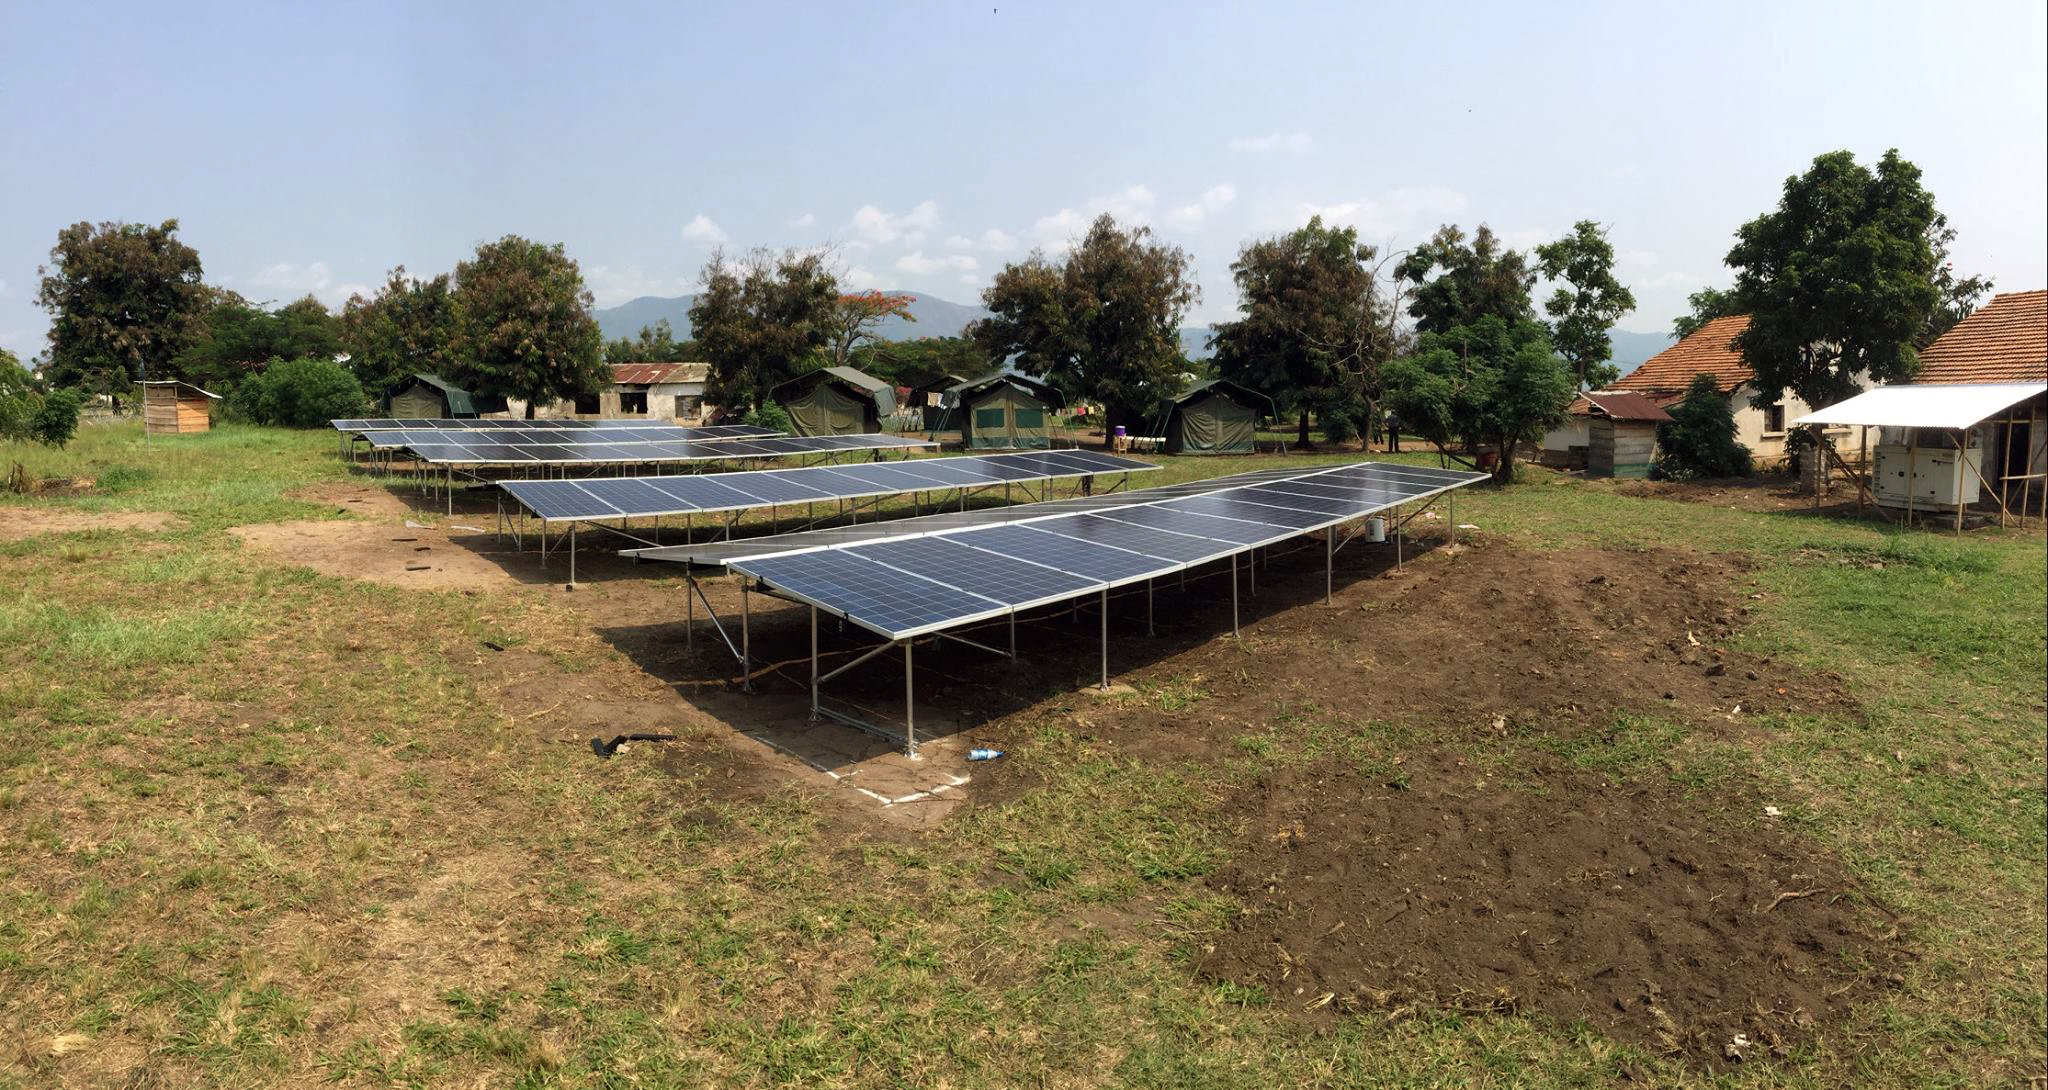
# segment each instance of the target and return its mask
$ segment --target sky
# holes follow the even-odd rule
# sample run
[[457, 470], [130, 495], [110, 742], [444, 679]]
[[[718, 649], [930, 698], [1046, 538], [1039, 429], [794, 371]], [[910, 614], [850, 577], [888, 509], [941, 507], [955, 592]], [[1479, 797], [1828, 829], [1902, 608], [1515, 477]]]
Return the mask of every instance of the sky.
[[481, 242], [512, 233], [567, 245], [601, 305], [691, 291], [712, 249], [833, 245], [845, 282], [975, 302], [995, 271], [1038, 246], [1056, 254], [1104, 210], [1189, 250], [1202, 292], [1190, 322], [1228, 319], [1237, 305], [1228, 267], [1242, 244], [1324, 216], [1392, 253], [1447, 224], [1488, 224], [1517, 247], [1540, 244], [1585, 218], [1605, 224], [1639, 306], [1620, 328], [1663, 331], [1697, 289], [1730, 281], [1722, 261], [1738, 225], [1774, 206], [1784, 180], [1823, 152], [1846, 148], [1868, 163], [1892, 146], [1916, 164], [1957, 230], [1957, 270], [1994, 276], [2000, 291], [2048, 288], [2048, 4], [1496, 4], [814, 4], [61, 4], [0, 0], [0, 344], [26, 359], [46, 346], [35, 286], [60, 227], [79, 221], [177, 221], [212, 282], [278, 305], [310, 292], [333, 307], [398, 266], [418, 275], [449, 271]]

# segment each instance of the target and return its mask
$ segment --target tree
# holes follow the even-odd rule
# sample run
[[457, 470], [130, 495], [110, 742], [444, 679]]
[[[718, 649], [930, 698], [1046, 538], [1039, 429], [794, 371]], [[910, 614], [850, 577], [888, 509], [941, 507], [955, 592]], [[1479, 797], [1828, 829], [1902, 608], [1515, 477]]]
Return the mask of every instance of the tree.
[[1496, 236], [1483, 224], [1468, 243], [1456, 226], [1446, 226], [1401, 262], [1396, 274], [1416, 284], [1409, 312], [1421, 333], [1416, 352], [1387, 366], [1388, 399], [1405, 428], [1444, 448], [1456, 442], [1469, 451], [1483, 444], [1498, 447], [1495, 479], [1502, 484], [1512, 481], [1517, 444], [1539, 441], [1544, 430], [1561, 422], [1578, 383], [1571, 369], [1555, 353], [1548, 330], [1535, 319], [1530, 297], [1535, 278], [1521, 254], [1501, 247]]
[[850, 358], [852, 366], [899, 386], [919, 387], [950, 373], [965, 378], [978, 378], [992, 369], [993, 363], [987, 353], [972, 340], [964, 337], [927, 337], [896, 341], [875, 340], [857, 347]]
[[604, 351], [605, 362], [609, 364], [685, 362], [693, 359], [696, 349], [694, 342], [679, 342], [674, 339], [671, 326], [667, 319], [660, 319], [652, 326], [643, 326], [635, 338], [620, 338], [606, 343]]
[[688, 312], [699, 354], [711, 364], [706, 399], [729, 408], [759, 410], [773, 387], [794, 376], [827, 341], [830, 321], [839, 299], [838, 285], [822, 253], [787, 250], [778, 255], [760, 248], [739, 259], [730, 259], [721, 251], [715, 252], [701, 274], [704, 285]]
[[340, 319], [340, 340], [351, 370], [370, 397], [380, 397], [404, 384], [412, 373], [443, 374], [451, 370], [459, 328], [451, 279], [446, 273], [424, 281], [408, 277], [403, 266], [394, 268], [372, 300], [355, 294], [347, 301]]
[[1603, 229], [1591, 220], [1580, 220], [1566, 237], [1535, 248], [1541, 276], [1560, 285], [1545, 304], [1555, 351], [1569, 363], [1580, 388], [1598, 388], [1619, 379], [1619, 370], [1607, 362], [1613, 354], [1609, 333], [1618, 320], [1636, 307], [1633, 295], [1614, 275], [1614, 250]]
[[1535, 316], [1530, 296], [1536, 278], [1523, 255], [1513, 250], [1502, 250], [1498, 237], [1483, 223], [1468, 244], [1462, 231], [1454, 225], [1444, 226], [1427, 242], [1415, 248], [1397, 266], [1396, 275], [1415, 284], [1409, 309], [1419, 333], [1440, 333], [1490, 315], [1511, 323]]
[[1239, 292], [1242, 319], [1217, 325], [1213, 339], [1216, 374], [1266, 394], [1281, 412], [1298, 416], [1298, 442], [1308, 444], [1311, 412], [1321, 416], [1332, 439], [1369, 428], [1383, 394], [1380, 372], [1401, 346], [1397, 304], [1381, 289], [1375, 247], [1358, 243], [1356, 229], [1326, 226], [1318, 216], [1291, 233], [1246, 244], [1231, 267]]
[[871, 290], [840, 295], [828, 319], [829, 336], [826, 346], [832, 365], [846, 366], [856, 348], [876, 339], [876, 330], [884, 320], [892, 317], [913, 324], [917, 320], [909, 308], [916, 296]]
[[529, 420], [539, 405], [598, 393], [611, 381], [602, 359], [602, 335], [589, 309], [593, 301], [576, 262], [568, 257], [562, 244], [545, 245], [512, 234], [480, 246], [472, 259], [458, 265], [455, 276], [456, 352], [447, 362], [446, 377], [472, 393], [525, 400]]
[[1440, 333], [1423, 333], [1415, 353], [1389, 363], [1386, 372], [1389, 403], [1404, 427], [1440, 447], [1493, 445], [1500, 453], [1492, 472], [1498, 484], [1512, 482], [1517, 444], [1540, 441], [1545, 430], [1562, 422], [1576, 388], [1573, 374], [1552, 348], [1546, 328], [1532, 318], [1513, 322], [1491, 314]]
[[238, 413], [258, 423], [304, 428], [325, 426], [330, 420], [360, 416], [370, 402], [359, 382], [349, 370], [327, 358], [301, 358], [277, 362], [238, 389], [231, 401]]
[[38, 304], [52, 315], [46, 376], [52, 384], [116, 394], [151, 372], [164, 373], [175, 356], [194, 336], [207, 301], [198, 252], [177, 239], [178, 221], [172, 218], [158, 225], [106, 222], [96, 226], [83, 221], [61, 230], [47, 266], [39, 267]]
[[1919, 169], [1891, 150], [1871, 169], [1857, 163], [1849, 151], [1828, 152], [1816, 158], [1807, 173], [1786, 179], [1778, 208], [1744, 224], [1726, 262], [1737, 270], [1736, 292], [1748, 302], [1751, 322], [1734, 342], [1753, 371], [1761, 399], [1768, 404], [1788, 391], [1811, 406], [1831, 405], [1855, 393], [1864, 374], [1881, 383], [1907, 380], [1918, 366], [1914, 344], [1941, 300], [1933, 235], [1939, 218], [1932, 195], [1921, 185]]
[[1681, 341], [1716, 318], [1749, 313], [1749, 306], [1736, 290], [1707, 287], [1688, 296], [1691, 313], [1676, 318], [1673, 323], [1673, 335]]
[[1711, 375], [1696, 375], [1684, 400], [1668, 410], [1672, 420], [1657, 424], [1657, 458], [1653, 469], [1658, 477], [1677, 480], [1747, 476], [1752, 469], [1751, 451], [1736, 440], [1737, 429], [1730, 400]]
[[1179, 390], [1182, 361], [1179, 331], [1186, 310], [1199, 296], [1188, 255], [1181, 248], [1155, 241], [1150, 227], [1120, 229], [1110, 215], [1101, 215], [1064, 261], [1054, 262], [1039, 250], [1000, 271], [982, 297], [993, 316], [971, 324], [967, 334], [994, 359], [1012, 358], [1021, 371], [1047, 378], [1068, 394], [1102, 402], [1110, 426], [1147, 413]]
[[30, 424], [41, 403], [40, 397], [34, 388], [30, 374], [20, 364], [18, 358], [10, 351], [0, 347], [0, 441], [18, 441], [30, 438]]
[[271, 360], [313, 357], [332, 359], [341, 349], [341, 323], [319, 301], [309, 295], [272, 313], [225, 289], [209, 288], [210, 304], [201, 321], [201, 333], [173, 360], [173, 373], [187, 381], [212, 390], [230, 390], [246, 378], [263, 370]]
[[76, 389], [54, 389], [44, 396], [30, 418], [28, 430], [31, 438], [46, 445], [62, 448], [75, 436], [83, 398]]
[[1958, 280], [1949, 253], [1957, 233], [1944, 215], [1938, 212], [1928, 234], [1935, 258], [1934, 284], [1937, 295], [1936, 305], [1914, 340], [1915, 352], [1925, 348], [1975, 310], [1979, 300], [1993, 289], [1994, 283], [1990, 277], [1976, 276]]

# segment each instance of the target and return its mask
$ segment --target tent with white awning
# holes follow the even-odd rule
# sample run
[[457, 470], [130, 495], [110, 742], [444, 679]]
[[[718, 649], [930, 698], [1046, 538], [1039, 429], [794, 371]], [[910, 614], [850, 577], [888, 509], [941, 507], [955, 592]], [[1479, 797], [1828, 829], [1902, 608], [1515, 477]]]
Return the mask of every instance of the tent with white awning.
[[1792, 425], [1833, 425], [1967, 429], [2048, 391], [2048, 382], [1897, 385], [1874, 388], [1837, 404], [1794, 419]]

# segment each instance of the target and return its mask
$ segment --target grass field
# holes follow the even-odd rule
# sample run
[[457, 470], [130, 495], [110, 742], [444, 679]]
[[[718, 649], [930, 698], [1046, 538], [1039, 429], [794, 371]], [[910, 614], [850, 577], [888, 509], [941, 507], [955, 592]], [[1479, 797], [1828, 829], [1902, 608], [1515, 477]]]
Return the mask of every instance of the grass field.
[[[555, 587], [419, 595], [255, 557], [225, 530], [238, 524], [340, 516], [293, 493], [348, 477], [330, 436], [231, 427], [145, 446], [129, 426], [99, 426], [62, 451], [0, 447], [34, 476], [92, 476], [97, 487], [75, 498], [0, 501], [0, 527], [30, 511], [174, 514], [168, 530], [87, 529], [0, 540], [0, 1016], [0, 1087], [89, 1086], [1398, 1086], [2024, 1087], [2046, 1081], [2048, 936], [2044, 705], [2048, 700], [2048, 560], [2039, 530], [1900, 534], [1869, 525], [1627, 496], [1532, 469], [1514, 489], [1465, 491], [1457, 519], [1526, 549], [1681, 547], [1743, 556], [1759, 585], [1740, 647], [1843, 679], [1856, 713], [1776, 716], [1735, 751], [1670, 726], [1651, 747], [1558, 750], [1619, 780], [1696, 778], [1707, 755], [1720, 778], [1783, 804], [1790, 828], [1837, 858], [1899, 919], [1909, 956], [1884, 993], [1785, 1058], [1709, 1068], [1528, 1013], [1401, 1008], [1306, 1022], [1258, 991], [1193, 972], [1200, 945], [1235, 909], [1203, 880], [1227, 862], [1236, 832], [1210, 804], [1265, 753], [1252, 741], [1213, 756], [1152, 763], [1075, 732], [1058, 698], [1019, 715], [1036, 785], [918, 832], [854, 828], [844, 802], [800, 781], [754, 794], [727, 791], [715, 770], [593, 760], [587, 749], [545, 743], [484, 681], [482, 640], [545, 656], [566, 673], [626, 668]], [[1273, 464], [1270, 459], [1176, 459], [1146, 484]], [[1165, 708], [1204, 698], [1194, 681], [1142, 693]], [[1482, 740], [1461, 740], [1474, 762], [1511, 759]], [[1279, 707], [1246, 738], [1296, 728]]]

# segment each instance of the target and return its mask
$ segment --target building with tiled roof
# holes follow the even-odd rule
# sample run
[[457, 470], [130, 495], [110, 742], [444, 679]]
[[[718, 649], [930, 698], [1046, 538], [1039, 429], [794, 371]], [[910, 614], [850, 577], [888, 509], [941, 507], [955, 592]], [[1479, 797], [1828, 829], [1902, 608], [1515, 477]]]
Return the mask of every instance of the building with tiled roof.
[[1920, 369], [1911, 382], [1923, 384], [2048, 381], [2048, 290], [2002, 293], [1964, 319], [1920, 353]]
[[1689, 388], [1695, 376], [1702, 373], [1711, 375], [1722, 390], [1729, 391], [1753, 379], [1754, 373], [1732, 341], [1749, 327], [1749, 315], [1734, 315], [1712, 319], [1693, 333], [1652, 357], [1608, 388], [1649, 393], [1682, 393]]
[[[704, 417], [703, 400], [708, 381], [709, 364], [700, 362], [646, 362], [608, 365], [613, 384], [598, 394], [541, 407], [536, 415], [543, 417], [579, 417], [624, 418], [647, 416], [651, 422], [697, 423]], [[514, 402], [514, 415], [523, 414], [523, 403]]]

